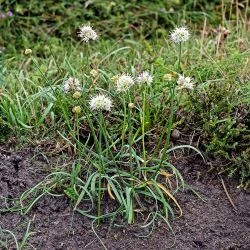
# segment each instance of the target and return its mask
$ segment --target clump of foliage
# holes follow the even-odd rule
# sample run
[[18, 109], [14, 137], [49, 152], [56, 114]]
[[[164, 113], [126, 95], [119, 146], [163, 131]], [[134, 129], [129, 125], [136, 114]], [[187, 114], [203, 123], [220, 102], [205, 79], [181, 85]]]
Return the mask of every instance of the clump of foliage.
[[191, 125], [193, 131], [198, 131], [200, 143], [216, 168], [220, 167], [220, 171], [226, 170], [231, 175], [239, 175], [241, 179], [241, 183], [246, 183], [250, 176], [250, 156], [249, 152], [250, 138], [250, 110], [249, 99], [250, 93], [247, 89], [248, 82], [237, 80], [233, 81], [223, 81], [207, 82], [200, 84], [198, 89], [190, 95], [189, 106], [187, 109], [189, 115], [186, 116], [185, 122], [188, 124], [189, 128], [185, 128], [190, 131], [190, 127]]

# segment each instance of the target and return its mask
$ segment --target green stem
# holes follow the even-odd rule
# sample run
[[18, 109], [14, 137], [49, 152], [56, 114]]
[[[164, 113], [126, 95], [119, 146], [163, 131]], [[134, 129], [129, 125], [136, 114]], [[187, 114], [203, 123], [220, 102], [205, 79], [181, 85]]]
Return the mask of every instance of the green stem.
[[122, 96], [123, 108], [124, 112], [123, 113], [124, 116], [122, 130], [122, 139], [121, 137], [122, 141], [122, 149], [124, 145], [124, 140], [127, 128], [127, 109], [126, 104], [125, 97], [124, 95]]
[[132, 147], [133, 141], [132, 130], [131, 132], [132, 128], [131, 123], [132, 122], [131, 117], [131, 110], [129, 110], [128, 115], [128, 122], [129, 138], [129, 158], [130, 172], [131, 179], [133, 176], [133, 169], [132, 154]]
[[100, 225], [101, 211], [101, 181], [102, 175], [104, 172], [104, 166], [102, 154], [102, 140], [103, 128], [105, 125], [103, 123], [103, 115], [100, 111], [98, 115], [99, 121], [99, 153], [98, 151], [99, 157], [99, 174], [98, 191], [98, 225]]
[[75, 130], [76, 134], [75, 137], [77, 138], [78, 142], [80, 141], [79, 130], [79, 119], [77, 118], [79, 118], [78, 114], [75, 114], [75, 123], [74, 127], [75, 125]]
[[142, 96], [143, 100], [142, 115], [142, 139], [143, 155], [143, 163], [145, 169], [146, 166], [146, 154], [145, 139], [145, 115], [146, 109], [145, 111], [146, 107], [146, 92], [144, 88], [142, 95], [144, 96]]
[[98, 189], [98, 225], [100, 225], [101, 215], [101, 181], [102, 173], [99, 168], [99, 174]]
[[89, 49], [89, 45], [88, 42], [86, 46], [87, 46], [86, 52], [87, 64], [87, 70], [90, 70], [90, 57], [89, 59], [90, 55], [89, 57], [90, 54]]
[[[106, 158], [108, 158], [110, 152], [111, 156], [112, 154], [109, 141], [108, 137], [108, 133], [105, 122], [103, 114], [101, 113], [99, 117], [99, 123], [100, 121], [99, 127], [100, 125], [100, 131], [102, 134], [104, 138], [106, 146], [104, 147], [107, 149], [106, 154]], [[103, 153], [106, 150], [102, 150]], [[103, 170], [104, 172], [104, 169]]]
[[128, 122], [129, 138], [128, 137], [129, 143], [129, 158], [130, 172], [131, 182], [132, 192], [131, 190], [132, 198], [131, 196], [132, 202], [132, 220], [131, 222], [133, 225], [134, 221], [134, 195], [133, 197], [134, 191], [134, 184], [133, 177], [134, 173], [133, 168], [132, 148], [133, 141], [132, 130], [131, 121], [132, 123], [131, 115], [132, 111], [130, 108], [128, 111]]
[[179, 51], [178, 64], [178, 71], [180, 74], [181, 70], [181, 60], [182, 48], [182, 44], [180, 41], [179, 47]]

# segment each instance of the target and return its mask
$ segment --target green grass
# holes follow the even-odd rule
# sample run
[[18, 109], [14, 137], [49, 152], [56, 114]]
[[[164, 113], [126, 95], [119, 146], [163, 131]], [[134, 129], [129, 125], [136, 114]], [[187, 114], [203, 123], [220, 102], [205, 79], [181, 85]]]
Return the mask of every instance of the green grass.
[[[40, 26], [40, 20], [31, 15], [48, 6], [42, 4], [27, 12], [19, 8], [17, 17], [20, 27], [14, 29], [11, 35], [19, 33], [20, 40], [15, 47], [11, 42], [7, 47], [7, 51], [0, 54], [1, 72], [0, 120], [1, 136], [3, 140], [12, 136], [20, 138], [27, 136], [26, 140], [63, 139], [72, 149], [78, 159], [72, 164], [72, 168], [51, 173], [44, 180], [25, 192], [9, 211], [20, 211], [26, 214], [43, 195], [65, 195], [71, 202], [74, 209], [98, 224], [106, 217], [114, 220], [120, 213], [128, 224], [134, 223], [140, 216], [139, 211], [147, 209], [147, 200], [153, 209], [142, 227], [149, 227], [153, 230], [156, 219], [163, 219], [171, 229], [169, 218], [182, 213], [181, 207], [175, 197], [176, 193], [186, 187], [184, 179], [177, 167], [170, 162], [170, 151], [188, 148], [215, 163], [218, 170], [239, 177], [239, 183], [246, 188], [249, 184], [249, 142], [250, 138], [249, 123], [249, 39], [244, 20], [224, 20], [224, 24], [230, 31], [229, 36], [222, 38], [205, 19], [196, 20], [195, 15], [189, 18], [190, 1], [185, 6], [180, 17], [187, 18], [192, 38], [187, 43], [183, 43], [181, 54], [178, 45], [173, 44], [169, 38], [168, 25], [172, 27], [178, 17], [170, 15], [167, 25], [152, 29], [152, 24], [145, 21], [145, 25], [137, 27], [133, 33], [125, 29], [128, 25], [128, 13], [124, 10], [119, 18], [110, 10], [99, 15], [100, 20], [93, 20], [94, 28], [99, 32], [100, 38], [86, 45], [75, 39], [76, 29], [80, 23], [78, 14], [75, 19], [70, 18], [64, 22], [59, 18], [51, 33], [42, 33], [49, 28]], [[115, 86], [115, 78], [122, 73], [128, 73], [134, 78], [145, 69], [153, 75], [153, 82], [151, 86], [135, 84], [126, 94], [117, 93]], [[113, 105], [110, 112], [98, 112], [90, 110], [89, 101], [96, 93], [104, 93], [112, 99]], [[62, 84], [70, 77], [79, 78], [83, 89], [80, 98], [74, 98], [72, 93], [64, 93]], [[197, 135], [198, 139], [193, 144], [189, 142], [171, 147], [171, 132], [174, 128], [187, 135]], [[192, 77], [195, 84], [194, 90], [181, 90], [175, 85], [179, 74]], [[102, 201], [109, 199], [115, 203], [115, 210], [106, 212]], [[135, 20], [139, 20], [137, 14], [144, 11], [146, 0], [135, 8]], [[54, 15], [64, 13], [66, 2], [60, 6], [55, 5]], [[164, 3], [160, 2], [147, 7], [155, 12]], [[21, 30], [24, 24], [22, 20], [27, 13], [29, 22], [27, 29]], [[80, 205], [83, 201], [90, 205], [87, 210], [81, 210]], [[110, 22], [99, 23], [103, 15], [111, 18]], [[72, 112], [72, 108], [80, 106], [81, 110], [78, 114]], [[121, 6], [128, 9], [134, 6], [132, 2]], [[24, 49], [32, 49], [32, 54], [25, 56]], [[9, 20], [6, 27], [11, 30], [13, 21]], [[98, 71], [96, 76], [91, 75], [92, 68]], [[43, 34], [38, 39], [34, 38], [34, 34]], [[171, 79], [166, 80], [166, 74], [171, 74]], [[129, 103], [133, 103], [134, 107], [129, 109]], [[215, 15], [222, 18], [218, 11]], [[160, 20], [155, 17], [151, 22]], [[87, 164], [79, 164], [82, 160]], [[220, 162], [223, 167], [217, 167]], [[198, 143], [198, 148], [193, 146]]]

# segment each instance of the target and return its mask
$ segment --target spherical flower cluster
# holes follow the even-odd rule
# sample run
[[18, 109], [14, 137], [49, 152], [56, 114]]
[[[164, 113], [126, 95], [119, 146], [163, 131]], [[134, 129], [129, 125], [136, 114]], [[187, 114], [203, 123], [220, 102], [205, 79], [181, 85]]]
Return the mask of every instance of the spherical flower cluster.
[[84, 25], [80, 27], [80, 32], [79, 30], [78, 36], [85, 42], [89, 42], [89, 40], [96, 40], [98, 36], [97, 37], [97, 33], [93, 30], [91, 26], [87, 25]]
[[110, 111], [112, 106], [112, 100], [110, 98], [103, 94], [99, 94], [94, 96], [93, 96], [89, 102], [90, 108], [90, 109], [94, 111], [94, 110], [101, 111]]
[[184, 77], [183, 75], [179, 75], [179, 77], [177, 81], [178, 87], [180, 89], [193, 89], [194, 85], [194, 83], [193, 83], [191, 78], [189, 77]]
[[185, 42], [189, 39], [190, 35], [190, 34], [187, 28], [185, 27], [178, 27], [172, 32], [171, 33], [171, 39], [174, 43], [178, 43]]
[[137, 82], [140, 84], [144, 84], [151, 85], [152, 81], [153, 83], [153, 78], [148, 71], [143, 71], [137, 78]]
[[82, 86], [81, 88], [80, 82], [77, 78], [73, 78], [71, 77], [67, 79], [64, 83], [64, 84], [63, 88], [65, 92], [76, 91], [82, 91]]
[[120, 75], [120, 76], [116, 78], [115, 84], [116, 86], [117, 92], [125, 92], [129, 90], [129, 88], [133, 86], [134, 85], [134, 81], [132, 77], [128, 75], [124, 74]]

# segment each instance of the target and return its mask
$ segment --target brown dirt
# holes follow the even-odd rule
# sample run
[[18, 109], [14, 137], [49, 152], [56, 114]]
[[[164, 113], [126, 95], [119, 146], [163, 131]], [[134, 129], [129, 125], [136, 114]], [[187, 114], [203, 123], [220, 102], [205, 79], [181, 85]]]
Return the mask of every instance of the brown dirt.
[[[188, 184], [193, 186], [206, 199], [205, 203], [190, 191], [180, 192], [177, 198], [183, 209], [184, 216], [173, 221], [172, 225], [176, 235], [176, 244], [172, 246], [174, 239], [172, 234], [164, 223], [160, 223], [149, 238], [139, 238], [134, 235], [139, 232], [136, 226], [129, 226], [122, 228], [114, 227], [108, 231], [109, 225], [104, 224], [97, 230], [98, 234], [102, 239], [107, 249], [166, 249], [170, 247], [170, 249], [228, 249], [250, 249], [250, 195], [238, 189], [234, 181], [225, 181], [228, 192], [237, 209], [235, 212], [227, 197], [220, 180], [216, 175], [206, 174], [204, 166], [192, 163], [192, 159], [189, 158], [189, 163], [182, 164], [178, 167], [181, 171]], [[103, 249], [103, 248], [91, 229], [91, 221], [74, 212], [65, 197], [58, 197], [44, 196], [27, 215], [22, 216], [18, 213], [0, 212], [0, 249], [7, 249], [1, 246], [1, 241], [6, 240], [6, 234], [1, 233], [1, 229], [10, 230], [16, 235], [17, 239], [21, 242], [29, 220], [32, 220], [30, 231], [34, 233], [28, 239], [29, 246], [24, 249]], [[46, 175], [49, 167], [43, 157], [32, 157], [35, 153], [31, 150], [22, 150], [18, 152], [9, 152], [1, 150], [0, 155], [0, 197], [17, 198], [23, 191], [37, 183]], [[8, 249], [15, 249], [13, 241], [8, 235]], [[4, 200], [0, 198], [0, 209], [5, 206]]]

